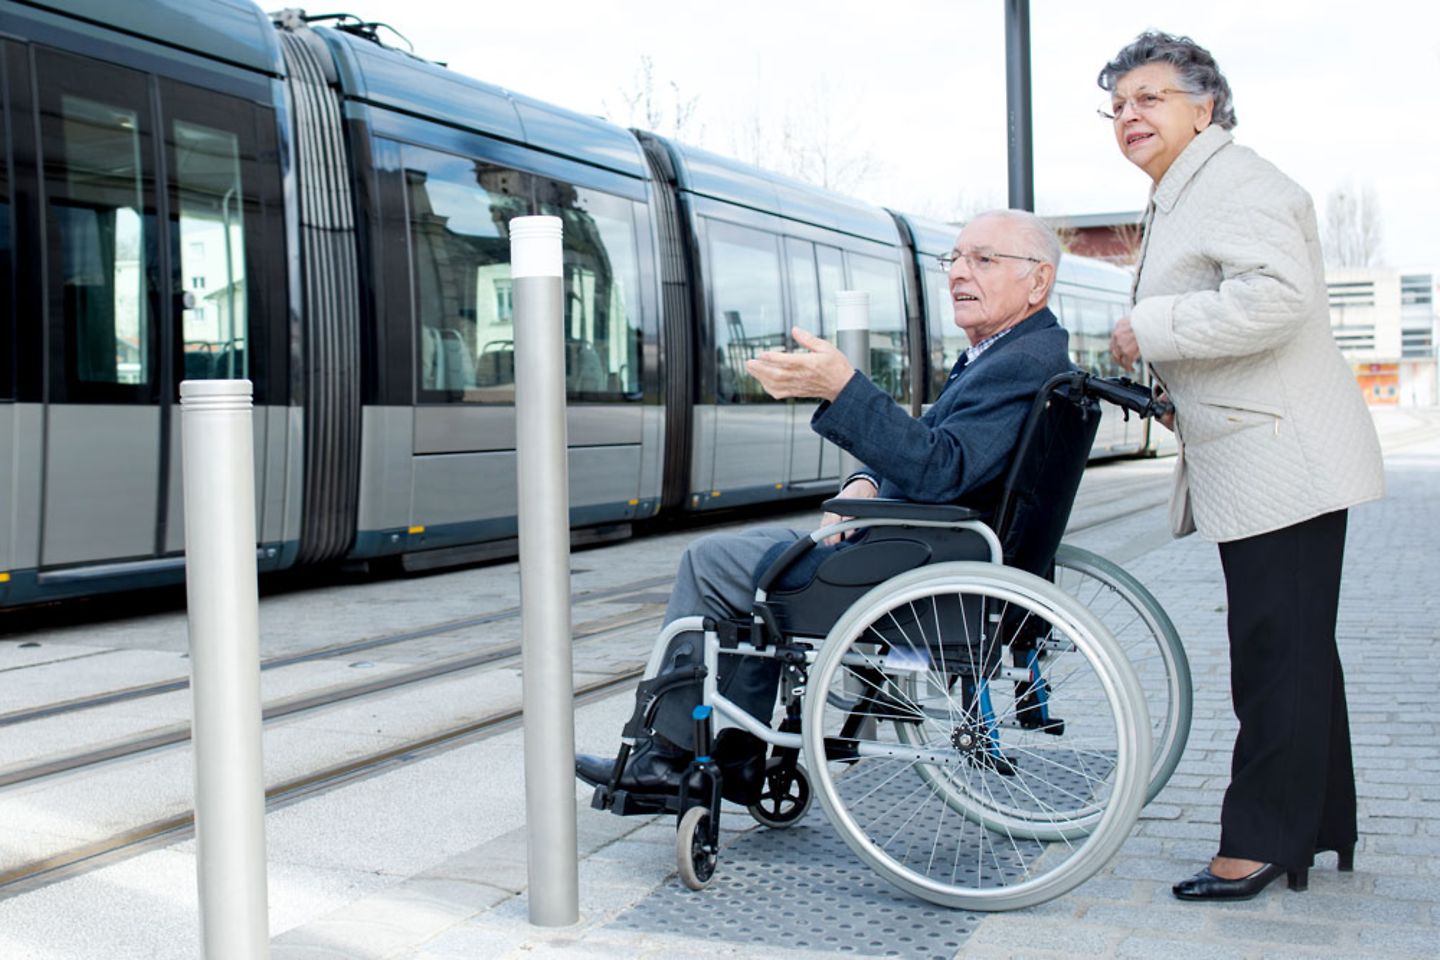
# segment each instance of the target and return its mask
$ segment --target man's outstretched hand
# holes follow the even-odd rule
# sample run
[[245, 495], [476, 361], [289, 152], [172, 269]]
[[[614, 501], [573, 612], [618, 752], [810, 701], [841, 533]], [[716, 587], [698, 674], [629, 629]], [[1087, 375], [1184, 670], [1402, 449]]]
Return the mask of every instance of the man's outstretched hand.
[[791, 332], [796, 344], [810, 351], [805, 353], [766, 351], [746, 363], [746, 370], [758, 380], [767, 392], [776, 399], [811, 398], [833, 401], [856, 372], [850, 362], [834, 345], [796, 326]]

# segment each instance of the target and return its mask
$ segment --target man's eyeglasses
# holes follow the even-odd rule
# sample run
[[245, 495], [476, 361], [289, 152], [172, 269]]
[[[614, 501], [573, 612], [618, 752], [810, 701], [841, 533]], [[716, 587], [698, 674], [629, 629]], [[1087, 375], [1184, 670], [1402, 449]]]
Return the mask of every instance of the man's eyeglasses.
[[955, 262], [961, 258], [975, 271], [986, 270], [998, 265], [1000, 260], [1004, 259], [1040, 263], [1045, 262], [1038, 258], [1028, 256], [999, 253], [983, 249], [968, 251], [956, 250], [949, 254], [940, 256], [937, 259], [941, 267], [948, 273]]
[[1166, 94], [1175, 94], [1188, 95], [1189, 91], [1167, 88], [1156, 91], [1144, 91], [1129, 98], [1115, 98], [1108, 104], [1103, 104], [1097, 108], [1097, 115], [1108, 121], [1116, 121], [1122, 116], [1127, 105], [1131, 107], [1137, 114], [1146, 114], [1162, 106], [1166, 101]]

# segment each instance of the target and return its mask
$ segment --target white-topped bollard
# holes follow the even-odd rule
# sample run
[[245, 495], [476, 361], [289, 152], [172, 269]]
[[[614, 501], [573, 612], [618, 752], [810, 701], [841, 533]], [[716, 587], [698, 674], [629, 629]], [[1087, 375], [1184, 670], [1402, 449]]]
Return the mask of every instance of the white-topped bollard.
[[252, 433], [252, 384], [247, 380], [207, 380], [181, 382], [188, 628], [192, 676], [194, 777], [201, 935], [205, 960], [261, 960], [269, 956], [259, 664], [257, 572]]
[[[870, 373], [870, 337], [869, 294], [863, 291], [843, 290], [836, 293], [837, 310], [836, 333], [836, 346], [859, 372], [868, 377]], [[842, 481], [860, 466], [859, 461], [843, 449], [840, 458], [840, 477]]]
[[562, 222], [558, 217], [528, 216], [509, 221], [514, 327], [519, 542], [521, 595], [524, 749], [530, 923], [542, 926], [567, 926], [579, 921], [572, 647], [570, 610], [568, 484], [565, 375]]

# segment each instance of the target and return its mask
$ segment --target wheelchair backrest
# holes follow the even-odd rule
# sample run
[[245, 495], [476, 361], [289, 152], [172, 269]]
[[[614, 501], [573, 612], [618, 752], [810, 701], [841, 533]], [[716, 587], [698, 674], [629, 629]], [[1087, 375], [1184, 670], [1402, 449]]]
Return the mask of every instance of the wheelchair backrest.
[[1017, 443], [991, 524], [1001, 541], [1006, 564], [1046, 578], [1064, 532], [1100, 421], [1099, 402], [1082, 389], [1086, 375], [1078, 371], [1052, 377], [1037, 395]]

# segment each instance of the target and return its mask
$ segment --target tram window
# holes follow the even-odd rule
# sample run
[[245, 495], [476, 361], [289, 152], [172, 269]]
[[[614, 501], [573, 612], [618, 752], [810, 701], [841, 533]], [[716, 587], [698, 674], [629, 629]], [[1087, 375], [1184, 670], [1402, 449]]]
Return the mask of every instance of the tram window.
[[908, 347], [898, 265], [892, 261], [851, 253], [849, 259], [853, 288], [870, 294], [870, 379], [902, 404], [909, 400]]
[[1085, 297], [1076, 296], [1068, 298], [1070, 308], [1067, 312], [1067, 325], [1071, 332], [1071, 350], [1078, 364], [1097, 376], [1113, 376], [1124, 372], [1111, 357], [1109, 349], [1109, 339], [1112, 322], [1109, 303]]
[[746, 371], [745, 362], [766, 350], [784, 349], [787, 342], [777, 237], [763, 231], [712, 221], [708, 225], [715, 326], [714, 334], [717, 376], [716, 392], [719, 402], [765, 402], [770, 399], [757, 380]]
[[243, 379], [248, 377], [247, 296], [243, 213], [246, 199], [242, 188], [239, 145], [236, 134], [178, 120], [172, 126], [173, 163], [177, 193], [181, 276], [186, 279], [182, 319], [183, 379]]
[[[12, 324], [15, 311], [12, 280], [14, 248], [12, 236], [8, 163], [9, 149], [5, 105], [0, 103], [0, 400], [14, 399], [14, 375], [13, 367], [15, 330]], [[0, 66], [4, 58], [0, 57]]]
[[837, 293], [845, 288], [843, 258], [842, 253], [838, 248], [816, 244], [815, 249], [818, 272], [822, 322], [822, 329], [825, 333], [833, 334], [837, 320], [838, 306], [836, 300]]
[[[641, 400], [640, 376], [641, 336], [639, 264], [637, 254], [634, 202], [630, 200], [556, 181], [540, 183], [540, 213], [560, 217], [563, 225], [566, 371], [567, 398], [576, 401]], [[510, 306], [508, 287], [497, 287], [497, 312]]]
[[406, 145], [402, 150], [417, 318], [417, 366], [422, 401], [513, 403], [514, 395], [513, 313], [510, 309], [510, 260], [508, 220], [529, 213], [529, 179], [516, 171], [475, 160]]
[[152, 380], [152, 319], [148, 293], [154, 260], [147, 234], [145, 140], [137, 111], [77, 96], [62, 95], [58, 123], [46, 116], [47, 127], [58, 132], [65, 165], [57, 185], [52, 181], [51, 212], [58, 235], [59, 271], [64, 329], [66, 380], [75, 385], [147, 386]]
[[819, 284], [816, 271], [814, 247], [811, 243], [793, 238], [786, 238], [785, 243], [792, 314], [792, 324], [817, 335], [824, 335], [821, 323]]
[[[946, 273], [935, 267], [927, 267], [924, 271], [926, 306], [931, 338], [931, 363], [926, 402], [934, 403], [946, 385], [950, 371], [962, 352], [970, 346], [969, 337], [954, 323], [954, 309]], [[934, 260], [927, 255], [926, 260]]]

